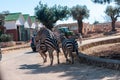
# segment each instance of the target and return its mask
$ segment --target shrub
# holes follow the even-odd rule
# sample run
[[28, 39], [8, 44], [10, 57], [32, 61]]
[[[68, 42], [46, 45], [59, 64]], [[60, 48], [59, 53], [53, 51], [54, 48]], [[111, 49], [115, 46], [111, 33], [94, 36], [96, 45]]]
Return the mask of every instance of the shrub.
[[0, 42], [5, 42], [12, 41], [12, 36], [8, 34], [2, 34], [0, 37]]

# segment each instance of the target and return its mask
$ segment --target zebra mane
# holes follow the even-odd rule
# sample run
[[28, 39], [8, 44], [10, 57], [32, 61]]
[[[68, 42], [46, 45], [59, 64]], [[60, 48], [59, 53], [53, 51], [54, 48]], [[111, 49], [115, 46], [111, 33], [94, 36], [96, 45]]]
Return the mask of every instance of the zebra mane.
[[67, 39], [65, 35], [61, 33], [59, 36], [61, 42], [62, 42], [66, 39]]
[[47, 29], [46, 27], [43, 27], [41, 28], [40, 29], [37, 33], [37, 35], [42, 35], [45, 30], [46, 33]]
[[41, 29], [38, 31], [36, 36], [37, 40], [42, 40], [40, 39], [45, 40], [45, 38], [49, 36], [49, 37], [54, 38], [56, 38], [54, 33], [50, 30], [45, 27], [41, 27], [43, 28], [39, 28]]

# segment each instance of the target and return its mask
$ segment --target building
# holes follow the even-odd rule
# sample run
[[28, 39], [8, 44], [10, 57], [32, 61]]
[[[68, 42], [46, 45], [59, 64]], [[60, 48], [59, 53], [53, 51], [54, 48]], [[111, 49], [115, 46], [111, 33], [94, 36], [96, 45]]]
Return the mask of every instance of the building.
[[111, 22], [106, 22], [108, 23], [102, 23], [94, 24], [94, 31], [99, 33], [100, 32], [107, 32], [111, 30]]
[[9, 14], [5, 16], [5, 22], [4, 27], [5, 25], [5, 31], [6, 33], [11, 35], [14, 41], [29, 41], [33, 35], [34, 34], [36, 33], [38, 28], [38, 24], [41, 24], [37, 22], [35, 16], [31, 16], [28, 14], [23, 14], [19, 12], [17, 13], [9, 13]]
[[[67, 27], [72, 31], [75, 33], [78, 33], [78, 24], [76, 23], [70, 23], [68, 24], [60, 24], [55, 26], [55, 28], [63, 27]], [[83, 33], [83, 34], [87, 34], [89, 31], [93, 31], [94, 30], [94, 26], [88, 23], [83, 23], [83, 31], [82, 29]]]
[[30, 18], [29, 14], [23, 14], [23, 16], [25, 20], [24, 26], [25, 30], [25, 41], [29, 41], [30, 39], [30, 29], [32, 24], [31, 17]]
[[30, 30], [31, 34], [30, 32], [30, 36], [33, 36], [35, 33], [36, 35], [36, 33], [38, 29], [38, 24], [39, 24], [36, 20], [35, 16], [31, 16], [31, 20], [32, 22]]
[[12, 36], [14, 41], [24, 41], [25, 37], [24, 35], [25, 35], [24, 29], [24, 25], [25, 21], [23, 16], [22, 13], [10, 13], [6, 16], [5, 17], [5, 22], [4, 26], [6, 27], [6, 33], [11, 35]]

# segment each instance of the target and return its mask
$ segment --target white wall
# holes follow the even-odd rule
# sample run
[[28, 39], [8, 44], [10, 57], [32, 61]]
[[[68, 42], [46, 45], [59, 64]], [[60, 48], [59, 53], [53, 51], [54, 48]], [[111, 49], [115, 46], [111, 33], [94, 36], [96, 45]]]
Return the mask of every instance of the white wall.
[[29, 15], [26, 21], [25, 20], [24, 27], [26, 28], [30, 28], [32, 25], [31, 19]]
[[27, 21], [24, 23], [24, 27], [26, 28], [30, 28], [30, 27]]
[[9, 21], [5, 22], [5, 25], [3, 25], [7, 28], [5, 29], [16, 29], [16, 25], [14, 24], [17, 22], [13, 21]]
[[30, 17], [29, 15], [27, 20], [30, 27], [32, 24], [32, 22]]
[[21, 14], [16, 22], [16, 25], [24, 25], [25, 21], [23, 16]]
[[36, 25], [37, 24], [33, 23], [32, 24], [31, 28], [35, 29]]
[[25, 21], [23, 16], [21, 15], [20, 15], [17, 21], [5, 21], [5, 25], [3, 25], [7, 28], [5, 29], [17, 29], [16, 25], [24, 25]]

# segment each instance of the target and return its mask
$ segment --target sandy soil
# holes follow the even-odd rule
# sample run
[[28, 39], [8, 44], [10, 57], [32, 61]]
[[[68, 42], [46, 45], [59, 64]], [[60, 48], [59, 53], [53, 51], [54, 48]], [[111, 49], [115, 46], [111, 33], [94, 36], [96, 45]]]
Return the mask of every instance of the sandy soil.
[[32, 50], [29, 48], [25, 48], [27, 49], [23, 49], [14, 51], [10, 51], [9, 54], [3, 54], [3, 58], [1, 63], [2, 67], [3, 75], [4, 79], [2, 80], [120, 80], [120, 72], [117, 70], [113, 70], [100, 67], [97, 67], [92, 65], [88, 65], [80, 63], [77, 61], [75, 61], [75, 64], [66, 64], [66, 62], [64, 57], [61, 53], [60, 56], [60, 64], [57, 64], [57, 59], [55, 54], [54, 58], [54, 62], [53, 66], [49, 66], [50, 62], [49, 57], [47, 62], [43, 64], [42, 58], [41, 57], [38, 52], [34, 53], [30, 51]]
[[104, 58], [118, 59], [120, 60], [120, 43], [116, 43], [112, 44], [109, 44], [98, 46], [93, 47], [88, 49], [82, 52], [89, 54], [88, 55], [101, 57]]
[[[1, 64], [2, 65], [3, 77], [5, 77], [5, 79], [3, 80], [120, 80], [120, 71], [108, 69], [100, 67], [97, 67], [92, 65], [88, 65], [80, 63], [77, 61], [75, 61], [75, 64], [66, 64], [66, 62], [64, 57], [61, 53], [60, 58], [60, 62], [62, 63], [58, 64], [56, 63], [57, 61], [56, 57], [54, 57], [54, 62], [53, 66], [47, 66], [51, 63], [50, 62], [48, 57], [48, 62], [47, 62], [43, 64], [43, 62], [41, 56], [36, 52], [37, 53], [30, 52], [31, 50], [31, 48], [29, 48], [24, 49], [23, 51], [23, 49], [15, 51], [5, 52], [10, 54], [3, 54], [3, 58]], [[120, 54], [120, 43], [115, 43], [117, 44], [111, 44], [98, 46], [96, 47], [90, 48], [83, 52], [87, 52], [89, 54], [87, 55], [96, 56], [106, 56], [110, 54], [114, 54], [116, 53]], [[98, 37], [98, 35], [95, 36]], [[102, 34], [101, 35], [102, 37]]]

